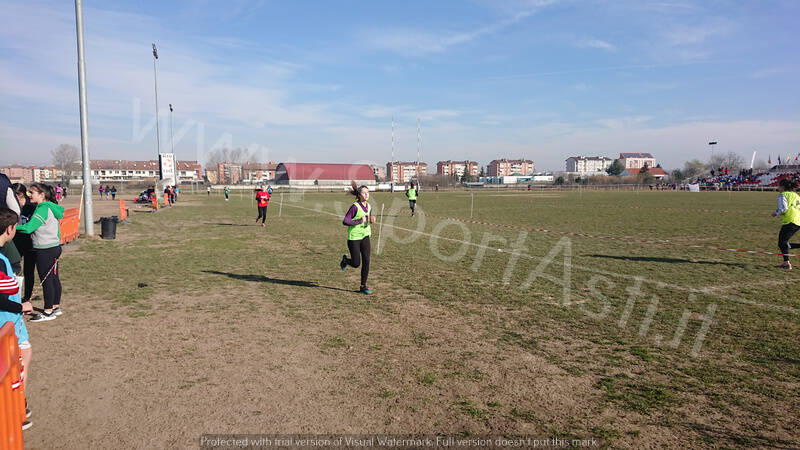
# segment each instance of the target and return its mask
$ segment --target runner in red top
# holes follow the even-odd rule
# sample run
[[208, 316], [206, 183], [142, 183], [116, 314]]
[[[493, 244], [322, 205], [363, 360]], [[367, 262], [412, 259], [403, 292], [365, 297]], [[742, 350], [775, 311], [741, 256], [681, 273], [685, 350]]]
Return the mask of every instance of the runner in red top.
[[261, 226], [265, 228], [265, 223], [267, 212], [267, 207], [269, 202], [270, 196], [269, 192], [264, 190], [261, 185], [256, 193], [256, 198], [258, 209], [258, 217], [256, 220], [257, 223], [259, 219], [262, 221]]

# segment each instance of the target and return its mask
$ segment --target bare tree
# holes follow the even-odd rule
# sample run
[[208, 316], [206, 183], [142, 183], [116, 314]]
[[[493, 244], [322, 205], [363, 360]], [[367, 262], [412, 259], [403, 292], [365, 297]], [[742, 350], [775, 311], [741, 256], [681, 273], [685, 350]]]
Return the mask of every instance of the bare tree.
[[716, 170], [716, 169], [721, 167], [728, 168], [732, 170], [738, 170], [744, 167], [745, 163], [743, 158], [739, 154], [732, 152], [721, 154], [715, 154], [711, 160], [711, 168]]
[[73, 172], [79, 164], [80, 154], [78, 148], [72, 145], [66, 144], [61, 144], [53, 150], [51, 152], [53, 163], [57, 170], [61, 170], [61, 178], [62, 184], [66, 183], [66, 180], [72, 177]]
[[695, 159], [694, 160], [688, 161], [684, 163], [684, 168], [682, 174], [685, 178], [689, 179], [696, 178], [703, 175], [707, 172], [707, 164], [699, 160]]
[[228, 162], [235, 163], [258, 162], [254, 151], [246, 148], [240, 148], [238, 147], [233, 149], [225, 148], [212, 150], [206, 157], [205, 168], [216, 168], [219, 163]]

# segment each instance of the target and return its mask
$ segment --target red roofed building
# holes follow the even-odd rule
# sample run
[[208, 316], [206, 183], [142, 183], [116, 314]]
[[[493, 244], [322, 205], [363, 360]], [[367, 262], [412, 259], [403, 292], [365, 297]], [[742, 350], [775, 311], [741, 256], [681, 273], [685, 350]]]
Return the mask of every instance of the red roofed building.
[[373, 170], [369, 165], [361, 164], [339, 164], [317, 163], [294, 163], [289, 162], [278, 164], [275, 174], [275, 184], [294, 186], [348, 186], [352, 179], [359, 184], [375, 185], [375, 176]]
[[[668, 175], [663, 169], [655, 167], [657, 168], [648, 168], [646, 173], [652, 176], [657, 179], [662, 179], [668, 176]], [[627, 168], [620, 176], [636, 176], [640, 174], [641, 168]]]

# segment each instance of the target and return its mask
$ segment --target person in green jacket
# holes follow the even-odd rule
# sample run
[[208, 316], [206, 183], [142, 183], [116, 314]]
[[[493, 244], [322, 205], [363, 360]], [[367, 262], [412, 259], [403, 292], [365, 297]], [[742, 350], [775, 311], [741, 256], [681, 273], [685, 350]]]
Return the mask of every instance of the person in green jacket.
[[789, 253], [789, 248], [800, 248], [800, 244], [789, 243], [789, 239], [800, 229], [800, 196], [794, 191], [798, 188], [797, 183], [788, 179], [782, 179], [779, 183], [778, 209], [772, 213], [773, 217], [781, 216], [782, 220], [782, 226], [780, 230], [778, 245], [783, 257], [783, 263], [777, 267], [784, 269], [792, 269]]
[[370, 246], [371, 224], [375, 222], [375, 217], [371, 213], [371, 207], [368, 202], [369, 196], [369, 191], [366, 185], [358, 186], [353, 180], [351, 192], [357, 199], [351, 206], [343, 220], [343, 225], [347, 226], [347, 245], [351, 256], [343, 255], [339, 266], [343, 271], [349, 266], [356, 268], [361, 267], [361, 284], [358, 292], [365, 294], [371, 294], [371, 290], [366, 285], [369, 273], [370, 257]]
[[33, 183], [29, 189], [31, 200], [37, 206], [28, 222], [17, 226], [17, 232], [31, 235], [33, 246], [36, 269], [42, 284], [44, 303], [44, 311], [33, 316], [30, 322], [47, 321], [52, 320], [62, 314], [60, 303], [62, 290], [58, 270], [58, 262], [62, 252], [60, 240], [59, 219], [63, 218], [64, 208], [55, 203], [55, 190], [52, 186], [42, 183]]

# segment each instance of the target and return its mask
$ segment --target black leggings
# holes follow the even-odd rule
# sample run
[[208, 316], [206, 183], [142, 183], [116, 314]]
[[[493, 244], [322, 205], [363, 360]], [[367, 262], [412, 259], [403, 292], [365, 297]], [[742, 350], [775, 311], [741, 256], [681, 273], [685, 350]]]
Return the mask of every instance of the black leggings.
[[35, 250], [28, 250], [22, 252], [23, 260], [24, 292], [22, 299], [24, 301], [30, 300], [33, 291], [35, 272]]
[[409, 204], [410, 208], [412, 211], [412, 213], [415, 209], [416, 204], [416, 200], [409, 200]]
[[[348, 240], [347, 243], [351, 257], [345, 261], [349, 265], [354, 268], [358, 268], [361, 264], [361, 286], [366, 286], [366, 284], [369, 272], [370, 254], [370, 238], [368, 236], [360, 240]], [[361, 263], [363, 259], [363, 266]]]
[[792, 223], [782, 225], [779, 235], [778, 246], [783, 256], [784, 261], [789, 262], [789, 256], [787, 256], [790, 248], [800, 248], [800, 244], [789, 243], [789, 239], [799, 230], [800, 230], [800, 226]]
[[262, 220], [262, 224], [264, 223], [266, 218], [267, 212], [267, 206], [258, 206], [258, 219], [257, 217], [256, 222], [260, 219]]
[[59, 277], [57, 260], [60, 256], [62, 251], [60, 246], [43, 249], [35, 249], [36, 266], [39, 278], [42, 282], [42, 286], [44, 301], [44, 309], [52, 309], [54, 305], [60, 305], [62, 289]]

